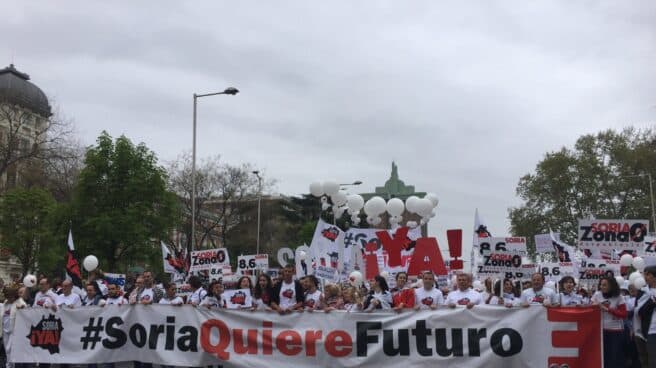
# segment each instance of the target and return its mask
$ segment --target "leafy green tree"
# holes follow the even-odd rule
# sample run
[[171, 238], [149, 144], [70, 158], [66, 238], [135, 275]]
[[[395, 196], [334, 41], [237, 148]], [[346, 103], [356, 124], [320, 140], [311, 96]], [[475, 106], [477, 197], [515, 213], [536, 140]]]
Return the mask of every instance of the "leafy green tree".
[[94, 254], [100, 259], [102, 268], [115, 272], [120, 260], [122, 267], [142, 261], [147, 261], [160, 254], [159, 240], [167, 238], [167, 234], [175, 225], [178, 218], [178, 208], [176, 195], [167, 190], [167, 176], [165, 170], [158, 165], [156, 156], [144, 144], [134, 145], [125, 135], [114, 140], [104, 131], [97, 140], [97, 145], [89, 148], [75, 190], [72, 208], [72, 221], [76, 247], [81, 255]]
[[51, 215], [56, 207], [56, 202], [47, 191], [37, 188], [16, 188], [6, 193], [0, 200], [0, 234], [2, 241], [2, 246], [8, 248], [15, 257], [21, 262], [23, 275], [38, 268], [42, 271], [49, 272], [53, 270], [56, 259], [56, 249], [53, 245], [54, 241], [51, 219]]
[[516, 190], [518, 195], [524, 202], [521, 206], [508, 209], [512, 234], [528, 237], [529, 252], [534, 252], [533, 234], [547, 233], [550, 228], [555, 232], [561, 232], [561, 238], [570, 244], [574, 244], [579, 219], [591, 217], [613, 219], [620, 218], [651, 219], [650, 186], [649, 174], [656, 177], [656, 134], [652, 129], [642, 130], [628, 128], [620, 132], [609, 130], [593, 135], [585, 135], [579, 138], [573, 148], [563, 148], [556, 152], [547, 153], [544, 159], [537, 164], [534, 173], [527, 174], [521, 178]]

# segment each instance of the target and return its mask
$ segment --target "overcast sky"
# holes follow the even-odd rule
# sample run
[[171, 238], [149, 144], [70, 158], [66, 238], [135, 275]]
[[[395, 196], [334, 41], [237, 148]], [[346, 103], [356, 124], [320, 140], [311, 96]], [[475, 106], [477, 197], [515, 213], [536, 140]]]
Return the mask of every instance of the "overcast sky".
[[514, 192], [519, 178], [532, 170], [546, 152], [572, 145], [580, 135], [623, 126], [653, 126], [656, 121], [656, 1], [644, 1], [444, 2], [424, 1], [230, 1], [101, 1], [37, 2], [17, 0], [3, 2], [3, 20], [0, 24], [0, 64], [13, 63], [47, 93], [59, 108], [75, 121], [80, 141], [91, 145], [102, 130], [147, 144], [165, 162], [192, 148], [192, 94], [214, 92], [233, 85], [241, 90], [240, 95], [210, 97], [199, 100], [198, 127], [198, 157], [220, 154], [229, 163], [251, 162], [278, 181], [277, 192], [290, 195], [306, 193], [312, 181], [364, 181], [360, 191], [369, 192], [389, 178], [392, 159], [398, 163], [400, 178], [420, 191], [435, 192], [441, 201], [430, 231], [446, 247], [445, 229], [462, 227], [470, 237], [475, 207], [479, 209], [494, 236], [508, 233], [507, 209], [520, 203]]

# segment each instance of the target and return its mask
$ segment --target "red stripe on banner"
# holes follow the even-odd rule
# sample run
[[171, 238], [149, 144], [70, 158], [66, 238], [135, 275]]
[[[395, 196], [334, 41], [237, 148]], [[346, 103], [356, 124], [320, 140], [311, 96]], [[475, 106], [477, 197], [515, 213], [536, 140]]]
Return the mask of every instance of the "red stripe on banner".
[[567, 363], [571, 368], [580, 367], [601, 367], [602, 346], [601, 341], [602, 332], [601, 321], [601, 310], [597, 307], [577, 307], [575, 308], [548, 308], [547, 313], [547, 319], [551, 322], [572, 322], [577, 324], [576, 330], [570, 331], [553, 331], [551, 340], [553, 347], [560, 348], [574, 348], [578, 349], [578, 357], [563, 357], [555, 356], [549, 357], [548, 362], [549, 366], [556, 364], [562, 365]]

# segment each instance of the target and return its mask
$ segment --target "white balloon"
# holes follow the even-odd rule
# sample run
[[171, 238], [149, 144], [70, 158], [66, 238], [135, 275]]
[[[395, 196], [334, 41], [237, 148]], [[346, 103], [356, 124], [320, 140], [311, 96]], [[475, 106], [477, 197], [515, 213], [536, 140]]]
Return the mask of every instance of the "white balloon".
[[618, 285], [622, 285], [624, 282], [625, 281], [623, 277], [621, 276], [615, 276], [616, 282], [617, 280]]
[[367, 219], [367, 223], [371, 225], [375, 224], [374, 223], [374, 217], [370, 216], [368, 216]]
[[400, 216], [403, 212], [405, 208], [404, 204], [402, 200], [398, 198], [393, 198], [388, 201], [386, 205], [386, 209], [389, 214], [393, 216]]
[[373, 225], [379, 225], [381, 223], [382, 219], [379, 217], [375, 217], [373, 221]]
[[430, 213], [430, 218], [434, 218], [436, 215], [436, 210], [432, 210], [431, 215]]
[[397, 224], [399, 223], [399, 219], [398, 216], [390, 216], [389, 219], [390, 224]]
[[412, 229], [416, 228], [418, 225], [419, 224], [415, 221], [408, 221], [406, 224], [406, 226]]
[[436, 194], [434, 193], [428, 193], [423, 197], [427, 199], [428, 199], [432, 202], [433, 206], [433, 208], [437, 207], [439, 200]]
[[299, 259], [302, 260], [306, 260], [307, 258], [307, 253], [304, 251], [300, 251], [299, 254]]
[[432, 202], [428, 199], [424, 198], [418, 200], [416, 205], [417, 209], [416, 213], [422, 216], [423, 217], [429, 217], [433, 209], [433, 207]]
[[343, 214], [346, 209], [346, 207], [342, 207], [335, 205], [333, 205], [333, 210], [336, 218], [340, 218]]
[[632, 266], [636, 269], [640, 271], [643, 271], [646, 266], [646, 263], [644, 258], [640, 257], [635, 257], [632, 262]]
[[35, 286], [37, 282], [36, 277], [35, 275], [31, 274], [27, 274], [23, 279], [23, 285], [30, 288]]
[[482, 290], [482, 284], [480, 280], [475, 280], [472, 285], [474, 289], [478, 290]]
[[324, 193], [323, 185], [319, 182], [314, 182], [310, 184], [310, 192], [313, 196], [318, 197], [322, 196]]
[[355, 214], [351, 216], [351, 220], [353, 224], [358, 225], [360, 223], [360, 219], [358, 215], [356, 214]]
[[88, 255], [83, 261], [83, 267], [89, 272], [94, 271], [98, 266], [99, 262], [97, 257], [93, 255]]
[[643, 277], [639, 277], [633, 282], [634, 286], [638, 289], [641, 289], [646, 286], [646, 282], [644, 278]]
[[345, 191], [338, 191], [337, 193], [331, 196], [333, 203], [339, 206], [345, 205], [347, 202], [347, 195]]
[[340, 188], [338, 183], [334, 181], [327, 181], [323, 183], [323, 190], [327, 195], [332, 197], [333, 196], [338, 193], [338, 192]]
[[363, 276], [361, 272], [357, 271], [354, 271], [349, 274], [349, 281], [352, 286], [357, 287], [361, 286], [363, 281]]
[[422, 226], [428, 223], [428, 222], [429, 221], [424, 218], [423, 217], [420, 221], [420, 225]]
[[629, 275], [629, 280], [631, 283], [635, 283], [634, 282], [637, 278], [642, 277], [641, 273], [637, 271], [635, 271]]
[[407, 211], [413, 213], [417, 213], [417, 208], [416, 206], [419, 199], [417, 196], [411, 196], [406, 200], [405, 204]]
[[322, 203], [322, 210], [324, 210], [324, 211], [330, 208], [331, 206], [330, 204], [326, 202], [327, 203]]
[[633, 258], [632, 256], [628, 254], [625, 254], [621, 256], [620, 260], [620, 264], [623, 266], [631, 266], [632, 262], [633, 262]]
[[364, 206], [364, 200], [362, 196], [358, 194], [354, 194], [347, 196], [347, 204], [350, 210], [354, 211], [352, 212], [357, 212], [361, 210]]
[[376, 196], [366, 202], [364, 206], [365, 213], [372, 216], [376, 216], [382, 214], [386, 210], [386, 202], [382, 197]]

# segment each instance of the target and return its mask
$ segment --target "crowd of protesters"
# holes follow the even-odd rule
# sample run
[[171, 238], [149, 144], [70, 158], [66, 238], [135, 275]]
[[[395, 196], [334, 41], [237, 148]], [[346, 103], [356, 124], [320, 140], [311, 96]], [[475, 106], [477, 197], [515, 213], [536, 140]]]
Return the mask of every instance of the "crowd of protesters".
[[[630, 285], [622, 287], [613, 276], [601, 277], [593, 293], [589, 295], [585, 288], [577, 286], [574, 278], [568, 275], [560, 279], [557, 289], [545, 284], [544, 275], [535, 273], [529, 282], [521, 284], [509, 279], [484, 281], [480, 290], [473, 287], [471, 274], [464, 273], [458, 274], [452, 285], [438, 286], [436, 277], [429, 270], [411, 280], [405, 272], [395, 274], [393, 289], [389, 287], [387, 278], [379, 275], [365, 283], [351, 281], [344, 284], [321, 283], [314, 275], [296, 278], [293, 265], [282, 269], [279, 279], [272, 280], [270, 276], [263, 273], [256, 277], [242, 276], [236, 283], [226, 284], [217, 279], [205, 285], [200, 277], [193, 276], [188, 279], [191, 290], [183, 296], [178, 294], [178, 285], [170, 282], [158, 283], [149, 270], [128, 281], [124, 289], [118, 284], [104, 282], [101, 274], [92, 273], [82, 290], [75, 290], [71, 281], [40, 277], [35, 288], [28, 288], [19, 284], [4, 287], [4, 299], [3, 331], [5, 346], [13, 329], [16, 310], [23, 308], [45, 308], [55, 311], [61, 308], [78, 308], [89, 306], [151, 304], [187, 305], [210, 309], [233, 308], [254, 311], [267, 311], [283, 315], [301, 312], [320, 312], [329, 313], [336, 310], [367, 313], [382, 311], [406, 313], [416, 310], [432, 310], [440, 308], [474, 308], [485, 304], [506, 308], [569, 307], [596, 305], [602, 310], [604, 367], [656, 367], [656, 318], [653, 318], [656, 304], [656, 266], [648, 266], [643, 272], [647, 285], [640, 290]], [[224, 295], [226, 288], [248, 291], [238, 305], [228, 303]], [[134, 363], [135, 367], [150, 366], [142, 363]]]

